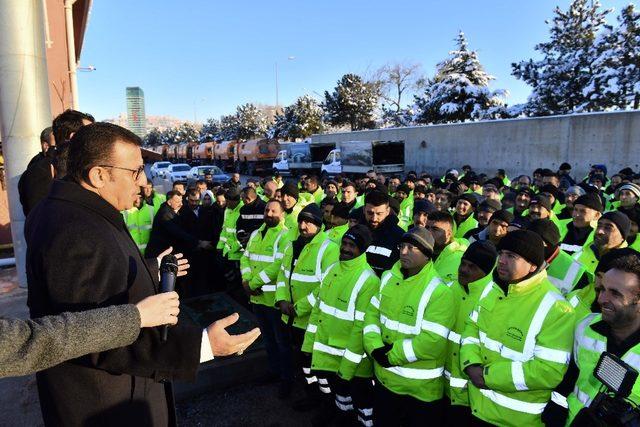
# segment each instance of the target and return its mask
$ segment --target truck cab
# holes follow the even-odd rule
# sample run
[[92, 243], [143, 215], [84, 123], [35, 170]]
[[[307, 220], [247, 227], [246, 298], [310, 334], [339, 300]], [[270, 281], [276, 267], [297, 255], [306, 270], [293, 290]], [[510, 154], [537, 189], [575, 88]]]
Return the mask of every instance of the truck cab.
[[341, 173], [342, 173], [341, 156], [341, 149], [332, 149], [329, 153], [323, 162], [321, 169], [321, 176], [326, 177], [333, 177]]
[[278, 171], [281, 175], [285, 175], [289, 174], [289, 170], [287, 150], [280, 150], [277, 155], [273, 162], [273, 170]]

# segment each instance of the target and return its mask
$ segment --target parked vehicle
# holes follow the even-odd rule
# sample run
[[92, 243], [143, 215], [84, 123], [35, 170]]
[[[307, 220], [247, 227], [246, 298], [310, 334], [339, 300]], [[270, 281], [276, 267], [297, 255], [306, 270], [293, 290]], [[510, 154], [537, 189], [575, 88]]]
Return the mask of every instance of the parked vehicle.
[[256, 172], [263, 173], [272, 169], [273, 161], [277, 155], [280, 146], [277, 140], [263, 139], [255, 139], [237, 143], [236, 149], [236, 171], [250, 175], [254, 175]]
[[272, 168], [274, 172], [277, 171], [283, 176], [287, 176], [290, 175], [288, 160], [288, 149], [280, 149], [278, 153], [272, 164]]
[[289, 170], [292, 175], [300, 175], [306, 173], [320, 173], [322, 164], [331, 150], [335, 149], [336, 144], [332, 142], [328, 143], [300, 142], [302, 143], [292, 143], [287, 146], [288, 158], [288, 164]]
[[193, 152], [192, 159], [193, 163], [200, 164], [207, 164], [214, 160], [213, 154], [214, 150], [215, 142], [211, 141], [209, 142], [205, 142], [193, 147]]
[[222, 171], [219, 167], [212, 165], [204, 165], [192, 167], [187, 175], [187, 184], [190, 185], [201, 179], [204, 179], [205, 174], [210, 173], [212, 174], [212, 182], [222, 184], [230, 180], [230, 177]]
[[322, 166], [322, 174], [329, 176], [334, 176], [340, 173], [351, 175], [358, 174], [365, 174], [368, 170], [373, 170], [378, 173], [391, 174], [400, 174], [404, 172], [404, 141], [345, 141], [338, 144], [338, 148], [331, 151], [327, 156]]
[[165, 170], [169, 167], [171, 163], [167, 161], [159, 161], [161, 162], [157, 162], [153, 163], [150, 169], [151, 178], [154, 178], [163, 175], [164, 170]]
[[172, 164], [168, 167], [164, 173], [165, 179], [169, 180], [172, 184], [177, 181], [185, 181], [189, 172], [191, 168], [188, 164], [184, 163], [179, 163], [177, 164]]
[[230, 171], [235, 169], [233, 169], [235, 158], [235, 148], [239, 141], [235, 140], [231, 140], [227, 141], [223, 141], [219, 143], [214, 146], [214, 163], [224, 171]]

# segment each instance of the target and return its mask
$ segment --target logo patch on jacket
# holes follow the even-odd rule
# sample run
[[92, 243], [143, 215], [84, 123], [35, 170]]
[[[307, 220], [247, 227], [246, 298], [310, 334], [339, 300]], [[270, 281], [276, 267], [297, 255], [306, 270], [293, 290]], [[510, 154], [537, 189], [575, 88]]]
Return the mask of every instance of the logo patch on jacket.
[[523, 338], [524, 334], [523, 333], [519, 328], [515, 327], [509, 327], [507, 330], [506, 335], [511, 338], [513, 339], [521, 342]]
[[413, 316], [415, 313], [415, 309], [411, 306], [407, 305], [406, 307], [405, 305], [402, 311], [403, 314], [409, 316]]

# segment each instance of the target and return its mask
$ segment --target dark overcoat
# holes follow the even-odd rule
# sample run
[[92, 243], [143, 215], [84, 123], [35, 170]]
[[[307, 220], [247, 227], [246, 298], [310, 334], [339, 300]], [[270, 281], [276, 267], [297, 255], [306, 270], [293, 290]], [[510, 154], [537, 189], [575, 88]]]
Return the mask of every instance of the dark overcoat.
[[[69, 311], [77, 311], [123, 303], [135, 303], [158, 292], [157, 261], [145, 261], [131, 237], [120, 213], [100, 196], [70, 181], [55, 180], [46, 199], [31, 212], [26, 223], [28, 302], [32, 318]], [[193, 380], [199, 363], [202, 329], [185, 317], [181, 317], [177, 326], [170, 328], [168, 342], [161, 342], [160, 328], [143, 328], [136, 341], [128, 346], [89, 355], [51, 368], [36, 375], [44, 422], [49, 426], [121, 425], [154, 426], [174, 425], [175, 419], [171, 383], [173, 379]]]

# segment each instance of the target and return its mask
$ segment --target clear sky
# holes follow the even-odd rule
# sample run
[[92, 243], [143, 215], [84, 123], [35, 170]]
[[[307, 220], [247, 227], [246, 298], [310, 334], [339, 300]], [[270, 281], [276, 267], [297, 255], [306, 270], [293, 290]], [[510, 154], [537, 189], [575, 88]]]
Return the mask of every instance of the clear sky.
[[[488, 72], [496, 77], [492, 87], [509, 89], [509, 104], [525, 102], [530, 88], [512, 76], [510, 63], [535, 56], [534, 45], [548, 38], [547, 20], [557, 4], [565, 10], [570, 0], [465, 0], [434, 1], [322, 0], [223, 1], [211, 0], [94, 0], [81, 58], [81, 66], [95, 65], [96, 71], [79, 73], [80, 109], [95, 115], [98, 120], [114, 117], [125, 110], [125, 86], [141, 86], [145, 93], [147, 115], [168, 115], [187, 120], [204, 119], [234, 112], [237, 105], [250, 102], [275, 105], [276, 98], [275, 64], [278, 63], [279, 105], [288, 105], [298, 96], [308, 93], [315, 96], [333, 88], [344, 73], [369, 74], [385, 63], [403, 61], [422, 64], [425, 74], [432, 75], [436, 65], [454, 48], [453, 40], [460, 29], [466, 33], [471, 48], [478, 51], [479, 58]], [[602, 0], [603, 7], [615, 9], [608, 20], [613, 23], [618, 12], [629, 0]]]

